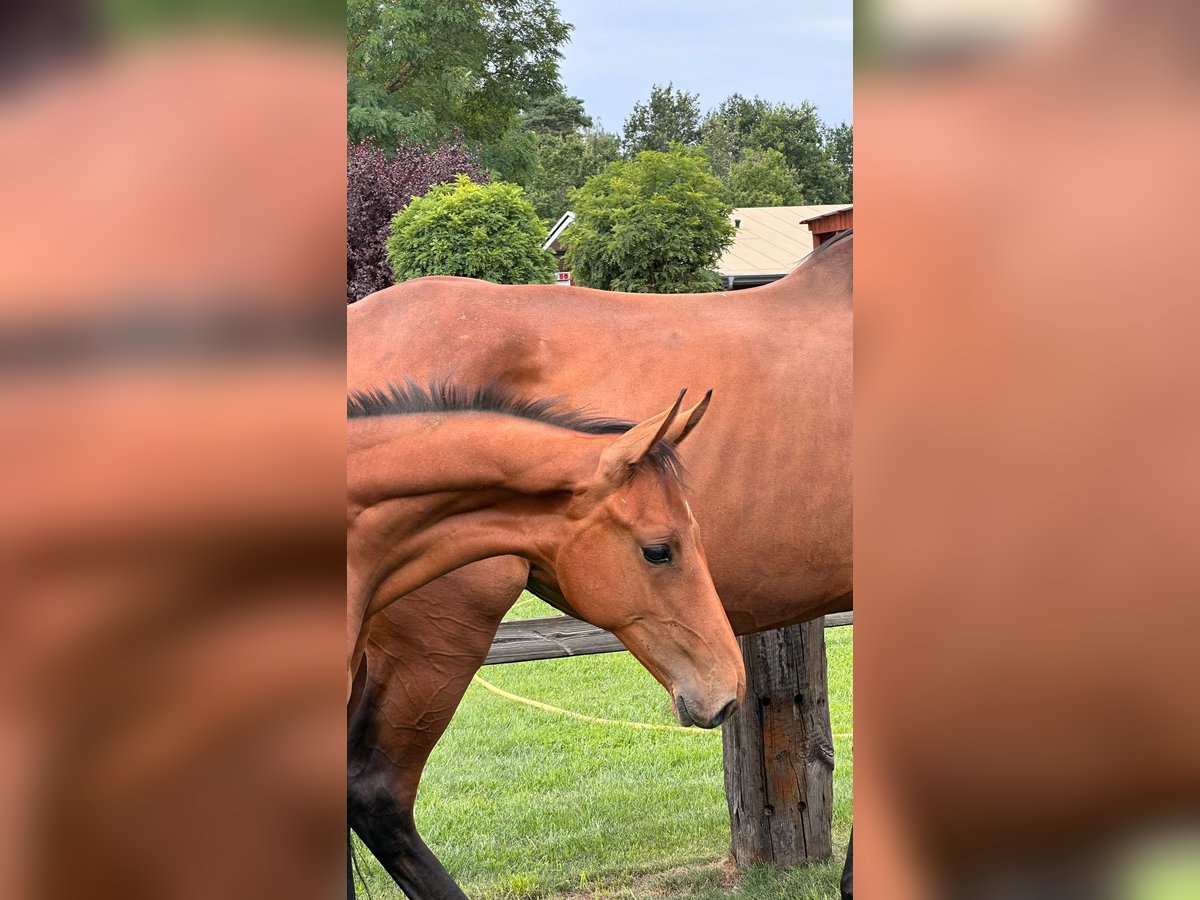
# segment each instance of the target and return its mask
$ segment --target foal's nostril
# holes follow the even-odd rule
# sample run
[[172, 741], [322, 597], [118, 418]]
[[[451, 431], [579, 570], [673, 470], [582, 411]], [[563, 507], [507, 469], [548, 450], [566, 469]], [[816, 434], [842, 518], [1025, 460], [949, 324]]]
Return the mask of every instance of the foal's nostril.
[[712, 729], [718, 727], [735, 712], [739, 704], [736, 698], [729, 701], [712, 717], [707, 719], [696, 717], [689, 708], [685, 697], [681, 694], [676, 696], [676, 708], [679, 720], [685, 727], [696, 726], [706, 729]]
[[713, 727], [722, 724], [735, 712], [738, 706], [738, 701], [732, 698], [717, 714], [714, 719]]
[[686, 700], [682, 694], [676, 696], [676, 708], [679, 721], [683, 727], [692, 727], [696, 722], [687, 707]]

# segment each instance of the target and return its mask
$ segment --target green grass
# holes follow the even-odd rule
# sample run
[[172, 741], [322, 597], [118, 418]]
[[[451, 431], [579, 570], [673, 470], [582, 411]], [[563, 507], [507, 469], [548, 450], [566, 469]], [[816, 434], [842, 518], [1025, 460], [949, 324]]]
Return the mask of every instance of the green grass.
[[[850, 828], [852, 760], [852, 627], [826, 630], [830, 675], [830, 697], [836, 754], [834, 832], [838, 857], [830, 863], [787, 872], [755, 869], [735, 878], [728, 865], [729, 825], [723, 790], [720, 732], [647, 731], [585, 722], [515, 703], [473, 684], [426, 768], [415, 816], [423, 837], [470, 897], [485, 900], [537, 897], [638, 900], [650, 897], [748, 900], [834, 898]], [[511, 693], [597, 718], [674, 725], [667, 692], [627, 653], [486, 667], [481, 676]], [[388, 900], [403, 896], [364, 849], [371, 896]], [[555, 614], [541, 602], [526, 596], [514, 608], [511, 618]]]

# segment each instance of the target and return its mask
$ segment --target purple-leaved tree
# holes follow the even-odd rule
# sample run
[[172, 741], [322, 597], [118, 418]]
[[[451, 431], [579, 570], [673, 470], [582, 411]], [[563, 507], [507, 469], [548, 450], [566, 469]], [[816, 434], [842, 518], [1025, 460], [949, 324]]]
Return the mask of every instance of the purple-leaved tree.
[[393, 216], [414, 197], [423, 195], [436, 184], [453, 180], [457, 174], [465, 174], [477, 183], [487, 182], [488, 176], [477, 155], [463, 146], [461, 140], [454, 139], [435, 146], [403, 145], [397, 148], [394, 158], [390, 159], [372, 142], [350, 143], [347, 150], [348, 171], [347, 194], [347, 303], [355, 302], [370, 293], [391, 285], [394, 280], [386, 255], [389, 224]]

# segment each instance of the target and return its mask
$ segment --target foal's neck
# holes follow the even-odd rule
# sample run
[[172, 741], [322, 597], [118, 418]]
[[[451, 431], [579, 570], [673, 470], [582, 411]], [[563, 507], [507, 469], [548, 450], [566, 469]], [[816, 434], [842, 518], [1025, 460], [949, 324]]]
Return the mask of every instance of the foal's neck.
[[538, 564], [551, 564], [558, 535], [574, 489], [595, 473], [601, 451], [613, 438], [576, 432], [543, 423], [497, 414], [471, 413], [438, 413], [351, 420], [348, 445], [348, 561], [372, 597], [371, 610], [459, 566], [492, 556], [518, 555]]
[[601, 449], [613, 440], [612, 436], [585, 434], [538, 421], [496, 413], [438, 412], [350, 420], [348, 443], [348, 485], [352, 499], [367, 506], [392, 499], [458, 492], [469, 495], [492, 490], [528, 496], [538, 496], [570, 489], [593, 471]]

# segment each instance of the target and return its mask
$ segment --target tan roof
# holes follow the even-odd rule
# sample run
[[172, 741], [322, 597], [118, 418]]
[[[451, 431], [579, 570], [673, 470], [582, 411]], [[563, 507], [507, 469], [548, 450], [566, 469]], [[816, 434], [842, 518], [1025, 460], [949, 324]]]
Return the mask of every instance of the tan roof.
[[741, 220], [734, 242], [721, 258], [717, 268], [722, 275], [732, 276], [787, 274], [813, 250], [813, 236], [803, 220], [850, 208], [849, 204], [738, 208], [733, 211], [730, 220]]

